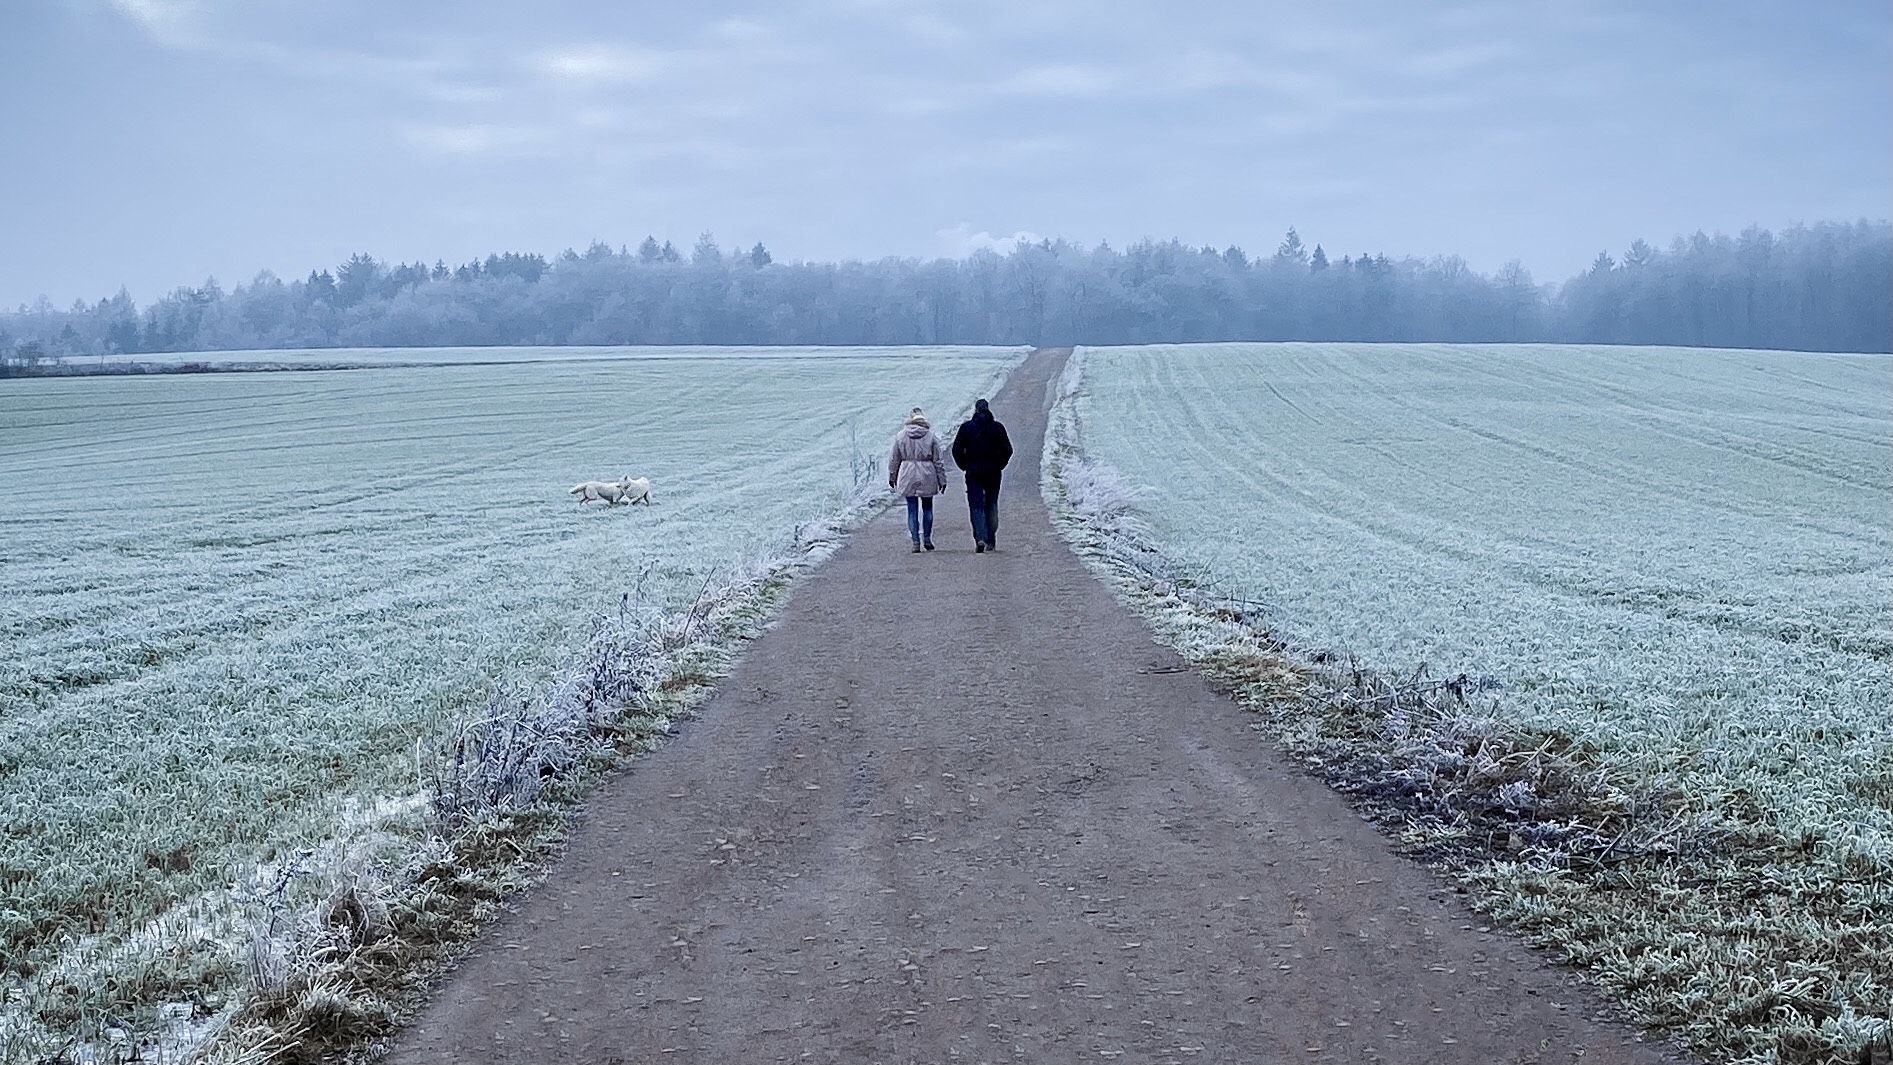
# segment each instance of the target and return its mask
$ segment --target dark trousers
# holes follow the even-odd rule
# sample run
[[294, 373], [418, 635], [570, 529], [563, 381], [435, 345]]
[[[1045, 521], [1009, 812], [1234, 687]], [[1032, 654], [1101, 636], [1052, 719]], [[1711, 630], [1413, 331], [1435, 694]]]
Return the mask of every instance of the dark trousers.
[[999, 481], [996, 477], [988, 484], [977, 481], [969, 477], [966, 482], [966, 487], [972, 527], [975, 540], [990, 546], [995, 543], [999, 520], [998, 513]]

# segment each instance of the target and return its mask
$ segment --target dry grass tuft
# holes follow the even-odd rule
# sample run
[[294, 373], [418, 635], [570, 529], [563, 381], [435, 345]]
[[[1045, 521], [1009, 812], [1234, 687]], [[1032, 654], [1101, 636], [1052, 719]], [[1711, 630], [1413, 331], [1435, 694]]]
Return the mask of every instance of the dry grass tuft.
[[[488, 717], [460, 724], [438, 743], [427, 794], [431, 839], [397, 868], [349, 867], [322, 877], [294, 867], [284, 873], [251, 949], [249, 994], [206, 1055], [208, 1060], [235, 1062], [312, 1062], [364, 1051], [393, 1032], [399, 1019], [419, 1006], [428, 974], [466, 947], [479, 928], [498, 915], [506, 897], [531, 884], [563, 835], [568, 812], [589, 783], [624, 757], [659, 743], [675, 719], [706, 695], [736, 650], [802, 567], [806, 551], [743, 567], [721, 586], [705, 589], [685, 615], [660, 620], [641, 616], [627, 597], [618, 616], [600, 620], [583, 654], [537, 700], [494, 696]], [[294, 886], [304, 876], [323, 885], [313, 904], [296, 904]]]

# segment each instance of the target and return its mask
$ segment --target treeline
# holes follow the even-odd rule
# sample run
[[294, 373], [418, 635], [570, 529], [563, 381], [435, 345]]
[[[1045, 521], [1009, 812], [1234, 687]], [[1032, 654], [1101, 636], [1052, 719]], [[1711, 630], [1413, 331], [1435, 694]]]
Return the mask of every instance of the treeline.
[[1539, 285], [1516, 261], [1487, 277], [1452, 255], [1425, 259], [1329, 253], [1291, 230], [1270, 255], [1146, 240], [1121, 250], [1050, 241], [959, 259], [777, 264], [763, 245], [729, 254], [706, 233], [689, 253], [649, 237], [635, 250], [600, 244], [554, 257], [509, 252], [460, 265], [381, 262], [365, 254], [291, 282], [265, 272], [227, 292], [211, 280], [139, 308], [126, 293], [62, 311], [45, 302], [0, 315], [0, 351], [14, 367], [82, 356], [118, 353], [364, 346], [711, 344], [719, 345], [1088, 344], [1246, 340], [1503, 342], [1543, 341], [1893, 352], [1893, 226], [1862, 222], [1678, 239], [1661, 251], [1639, 239], [1618, 257], [1601, 253], [1590, 270], [1560, 285]]

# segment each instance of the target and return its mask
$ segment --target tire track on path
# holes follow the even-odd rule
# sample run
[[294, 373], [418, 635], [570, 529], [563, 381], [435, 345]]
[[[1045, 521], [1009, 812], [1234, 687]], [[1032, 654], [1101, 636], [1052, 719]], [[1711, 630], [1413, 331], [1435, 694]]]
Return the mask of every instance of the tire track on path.
[[1252, 733], [1246, 715], [1158, 644], [1054, 534], [1038, 494], [1038, 464], [1048, 392], [1068, 351], [1036, 351], [992, 402], [1018, 448], [1002, 497], [1000, 552], [975, 556], [957, 492], [941, 501], [933, 553], [909, 554], [899, 508], [876, 519], [795, 591], [776, 628], [752, 644], [717, 693], [671, 743], [610, 778], [594, 794], [551, 876], [483, 936], [392, 1051], [391, 1062], [1169, 1061], [1658, 1062], [1672, 1059], [1604, 1015], [1596, 996], [1469, 911], [1431, 873], [1399, 857], [1331, 791], [1297, 771]]

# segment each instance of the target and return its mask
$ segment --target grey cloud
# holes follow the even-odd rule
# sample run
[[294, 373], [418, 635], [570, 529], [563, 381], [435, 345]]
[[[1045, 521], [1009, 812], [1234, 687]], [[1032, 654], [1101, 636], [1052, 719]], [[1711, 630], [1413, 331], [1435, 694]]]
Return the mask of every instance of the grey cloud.
[[651, 81], [663, 73], [674, 57], [659, 51], [607, 43], [586, 42], [542, 52], [535, 56], [533, 65], [541, 73], [555, 80], [587, 86]]
[[1112, 94], [1122, 79], [1117, 73], [1099, 66], [1067, 63], [1035, 66], [1021, 71], [998, 83], [997, 91], [1007, 95], [1093, 97]]
[[1582, 269], [1599, 248], [1691, 230], [1859, 213], [1885, 216], [1893, 133], [1886, 83], [1893, 17], [1862, 5], [1793, 9], [1744, 2], [1711, 9], [1590, 0], [1551, 5], [1372, 1], [1335, 5], [1180, 0], [1165, 6], [1119, 0], [786, 0], [701, 7], [580, 0], [318, 0], [26, 0], [92, 15], [48, 28], [0, 3], [0, 91], [37, 104], [0, 117], [0, 135], [42, 163], [0, 173], [0, 225], [16, 252], [0, 265], [0, 298], [95, 295], [129, 282], [142, 298], [211, 273], [241, 278], [269, 265], [290, 276], [358, 250], [434, 257], [658, 234], [685, 242], [705, 228], [767, 243], [781, 258], [935, 253], [944, 230], [986, 235], [1028, 232], [1121, 243], [1142, 236], [1271, 247], [1288, 223], [1332, 249], [1461, 254], [1482, 270], [1519, 256], [1546, 279]]

